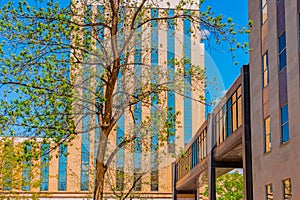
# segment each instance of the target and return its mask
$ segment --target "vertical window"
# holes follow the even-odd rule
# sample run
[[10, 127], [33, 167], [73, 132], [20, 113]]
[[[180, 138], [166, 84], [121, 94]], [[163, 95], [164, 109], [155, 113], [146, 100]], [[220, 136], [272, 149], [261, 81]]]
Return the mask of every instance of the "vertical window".
[[59, 147], [59, 164], [58, 171], [58, 190], [61, 191], [65, 191], [67, 186], [67, 153], [67, 146], [64, 146], [62, 143]]
[[223, 128], [223, 134], [222, 132], [223, 136], [223, 140], [225, 140], [227, 136], [227, 120], [226, 122], [227, 118], [226, 109], [226, 103], [222, 108], [223, 117], [222, 122], [223, 120], [222, 124], [223, 124], [222, 130]]
[[200, 161], [202, 161], [203, 157], [203, 151], [202, 144], [203, 146], [202, 136], [202, 132], [199, 137], [199, 149]]
[[[300, 53], [300, 12], [298, 15], [298, 50]], [[298, 0], [298, 2], [299, 2], [299, 1]]]
[[[187, 98], [184, 98], [184, 143], [186, 144], [191, 140], [192, 136], [192, 102], [191, 98], [188, 98], [192, 96], [191, 84], [191, 80], [190, 71], [189, 73], [191, 66], [191, 23], [189, 19], [184, 19], [183, 23], [184, 39], [183, 44], [184, 42], [184, 53], [185, 57], [184, 72], [185, 73], [184, 78], [185, 79], [184, 94]], [[186, 14], [190, 14], [188, 10]]]
[[[175, 27], [174, 20], [168, 20], [167, 39], [167, 51], [168, 71], [168, 78], [170, 82], [174, 81], [174, 77], [175, 69], [174, 65], [175, 53], [174, 55], [175, 49], [175, 35], [174, 37], [175, 31]], [[175, 92], [171, 90], [167, 92], [168, 98], [168, 120], [171, 125], [168, 129], [169, 135], [170, 135], [168, 139], [168, 152], [171, 153], [175, 153], [175, 122], [174, 118], [175, 114]], [[174, 10], [168, 10], [168, 16], [172, 17], [173, 15], [174, 17]]]
[[285, 104], [281, 109], [281, 142], [282, 144], [288, 141], [289, 141], [289, 130], [288, 113], [288, 104]]
[[227, 101], [227, 108], [226, 123], [226, 135], [227, 133], [226, 137], [229, 137], [231, 135], [232, 131], [232, 116], [231, 107], [232, 103], [231, 98]]
[[268, 52], [266, 52], [262, 57], [262, 72], [263, 76], [262, 74], [263, 82], [263, 88], [267, 86], [269, 83], [269, 69], [268, 56]]
[[159, 190], [158, 185], [159, 179], [158, 170], [154, 170], [156, 171], [151, 171], [151, 191], [157, 191]]
[[30, 173], [31, 158], [30, 154], [31, 148], [31, 146], [27, 144], [25, 144], [24, 149], [25, 161], [23, 161], [22, 172], [22, 190], [25, 191], [29, 191], [30, 189], [30, 178], [31, 180]]
[[[123, 191], [124, 187], [124, 148], [123, 146], [118, 152], [116, 158], [116, 166], [117, 170], [116, 171], [116, 186], [117, 190], [122, 191]], [[117, 122], [117, 131], [116, 144], [119, 145], [124, 141], [124, 122], [125, 124], [124, 118], [124, 114], [122, 114], [122, 115], [118, 121]]]
[[231, 100], [232, 98], [232, 132], [234, 132], [237, 128], [237, 113], [236, 98], [236, 92], [232, 95]]
[[224, 134], [223, 136], [224, 132], [223, 118], [224, 116], [222, 107], [219, 112], [220, 116], [219, 122], [220, 132], [220, 142], [221, 144], [224, 140]]
[[238, 126], [239, 128], [242, 124], [242, 120], [243, 122], [242, 117], [242, 92], [241, 85], [237, 90], [237, 99], [238, 97], [237, 103], [238, 109], [237, 107], [238, 117]]
[[266, 200], [273, 200], [273, 191], [272, 184], [268, 184], [270, 185], [266, 185]]
[[279, 71], [280, 71], [285, 67], [287, 63], [286, 58], [286, 32], [284, 31], [279, 37], [278, 41], [278, 45], [279, 49], [278, 51], [279, 61]]
[[291, 179], [287, 179], [282, 181], [283, 187], [283, 198], [284, 200], [288, 200], [292, 198], [292, 190]]
[[90, 146], [89, 133], [87, 132], [83, 133], [82, 132], [82, 136], [81, 153], [81, 180], [80, 187], [82, 191], [88, 191], [89, 187], [89, 144]]
[[41, 180], [40, 187], [40, 191], [48, 191], [49, 181], [49, 160], [50, 154], [49, 156], [50, 148], [50, 144], [48, 144], [44, 143], [43, 145], [42, 143], [42, 153], [43, 151], [41, 158], [41, 172], [40, 176]]
[[213, 121], [214, 135], [215, 142], [214, 140], [214, 142], [218, 143], [218, 125], [219, 127], [218, 122], [218, 113], [217, 113], [214, 118]]
[[265, 23], [267, 19], [268, 5], [267, 6], [268, 0], [261, 0], [261, 24], [264, 24]]
[[[91, 125], [90, 105], [86, 102], [83, 102], [82, 105], [83, 106], [82, 113], [82, 121], [81, 148], [81, 161], [80, 182], [80, 189], [83, 191], [87, 191], [89, 186], [89, 163], [90, 139], [89, 132]], [[91, 73], [91, 71], [84, 69], [84, 77], [88, 79], [86, 80], [84, 84], [86, 88], [89, 88], [91, 84], [88, 77], [90, 77]], [[90, 91], [87, 89], [82, 90], [84, 97], [90, 97]]]
[[203, 158], [207, 156], [207, 147], [208, 149], [207, 144], [207, 130], [205, 129], [202, 134], [203, 136], [202, 135], [203, 139]]
[[141, 186], [142, 186], [141, 182], [142, 174], [140, 173], [141, 169], [137, 169], [136, 167], [134, 175], [134, 183], [135, 185], [134, 190], [137, 191], [141, 191]]
[[271, 149], [271, 139], [270, 124], [270, 117], [267, 117], [264, 121], [264, 151], [265, 153], [270, 151]]
[[124, 177], [125, 179], [124, 174], [124, 168], [122, 167], [118, 168], [117, 167], [116, 174], [116, 189], [119, 191], [123, 191], [124, 189]]
[[196, 140], [192, 145], [192, 155], [191, 164], [191, 168], [195, 167], [198, 163], [198, 158], [199, 156], [198, 151], [199, 153], [198, 148], [198, 140]]

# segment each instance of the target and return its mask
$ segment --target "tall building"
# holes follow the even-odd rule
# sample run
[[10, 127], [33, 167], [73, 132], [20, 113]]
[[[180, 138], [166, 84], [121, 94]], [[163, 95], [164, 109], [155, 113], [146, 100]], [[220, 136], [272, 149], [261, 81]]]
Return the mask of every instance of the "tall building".
[[[158, 155], [164, 159], [153, 165], [156, 161], [155, 146], [159, 146], [157, 138], [151, 139], [151, 149], [149, 155], [144, 155], [144, 146], [139, 143], [134, 144], [135, 151], [131, 152], [124, 149], [120, 150], [110, 166], [111, 170], [107, 174], [106, 179], [105, 196], [110, 199], [115, 197], [112, 188], [120, 192], [127, 190], [126, 185], [133, 182], [126, 182], [126, 176], [132, 176], [134, 182], [136, 175], [146, 168], [150, 168], [142, 178], [145, 184], [136, 184], [132, 193], [136, 197], [172, 199], [172, 180], [171, 165], [175, 154], [180, 152], [196, 132], [204, 120], [204, 104], [193, 100], [204, 94], [204, 83], [194, 83], [187, 74], [182, 80], [184, 88], [182, 86], [183, 96], [169, 90], [162, 98], [165, 102], [165, 105], [171, 108], [168, 114], [173, 115], [179, 111], [180, 126], [176, 127], [176, 134], [169, 139], [165, 155]], [[27, 180], [19, 191], [15, 192], [26, 196], [33, 192], [41, 195], [45, 198], [58, 199], [68, 198], [73, 199], [92, 198], [95, 178], [95, 167], [97, 145], [101, 136], [98, 128], [90, 129], [97, 120], [94, 114], [85, 114], [79, 122], [78, 129], [82, 133], [77, 135], [70, 145], [65, 146], [61, 145], [50, 155], [45, 155], [41, 158], [42, 168], [35, 174], [31, 174], [30, 163], [22, 169], [22, 179]], [[133, 53], [129, 58], [135, 63], [133, 66], [137, 73], [143, 73], [143, 69], [138, 63], [146, 63], [150, 66], [163, 68], [171, 73], [177, 69], [172, 61], [183, 57], [191, 62], [185, 62], [185, 69], [188, 71], [192, 64], [204, 68], [204, 45], [200, 43], [200, 34], [188, 19], [179, 19], [174, 22], [168, 23], [160, 21], [153, 21], [150, 28], [142, 26], [139, 30], [140, 34], [134, 39], [140, 41], [135, 43]], [[131, 117], [131, 110], [127, 109], [119, 119], [113, 132], [109, 137], [109, 149], [119, 144], [134, 127]], [[174, 7], [177, 1], [171, 1], [171, 8], [166, 9], [167, 5], [163, 5], [149, 9], [149, 16], [155, 18], [162, 16], [174, 16], [176, 11]], [[140, 103], [134, 105], [133, 112], [136, 121], [141, 122], [152, 114], [152, 109]], [[87, 8], [93, 17], [105, 13], [102, 5], [92, 4]], [[95, 110], [88, 103], [82, 102], [82, 113], [90, 113]], [[33, 176], [41, 178], [39, 189], [33, 186]], [[50, 148], [55, 146], [55, 144], [42, 145], [42, 149], [46, 151]], [[151, 51], [144, 51], [145, 46], [150, 47]], [[89, 95], [83, 89], [82, 96]], [[197, 31], [196, 37], [191, 35]], [[99, 36], [105, 38], [105, 33]], [[119, 23], [122, 29], [122, 22]]]
[[252, 139], [253, 189], [254, 199], [264, 199], [268, 200], [275, 199], [298, 199], [300, 195], [300, 175], [298, 171], [300, 163], [299, 150], [300, 136], [299, 138], [300, 92], [299, 52], [300, 14], [300, 0], [256, 0], [254, 1], [249, 1], [249, 19], [253, 20], [253, 24], [250, 35], [250, 46], [253, 49], [250, 54], [251, 120]]

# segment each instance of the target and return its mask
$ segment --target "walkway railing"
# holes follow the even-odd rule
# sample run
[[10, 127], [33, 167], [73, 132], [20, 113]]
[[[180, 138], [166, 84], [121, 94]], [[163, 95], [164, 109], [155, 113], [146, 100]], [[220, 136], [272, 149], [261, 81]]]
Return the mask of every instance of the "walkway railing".
[[[209, 120], [206, 120], [200, 128], [197, 133], [187, 145], [184, 153], [181, 157], [176, 160], [176, 181], [178, 181], [184, 177], [189, 174], [189, 172], [205, 159], [212, 148], [210, 147], [215, 147], [221, 144], [229, 138], [232, 134], [236, 133], [239, 128], [243, 126], [242, 103], [242, 88], [241, 75], [238, 78], [209, 116], [208, 119], [212, 119], [212, 123], [209, 124]], [[211, 140], [208, 139], [208, 129], [212, 130], [210, 134], [212, 134]], [[209, 142], [211, 141], [212, 143], [210, 146]]]

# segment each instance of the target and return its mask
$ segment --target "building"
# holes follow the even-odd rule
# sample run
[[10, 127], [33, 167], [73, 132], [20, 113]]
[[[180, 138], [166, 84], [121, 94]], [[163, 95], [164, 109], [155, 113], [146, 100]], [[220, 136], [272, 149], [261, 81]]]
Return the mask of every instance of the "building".
[[[300, 113], [300, 74], [299, 70], [300, 28], [300, 0], [256, 0], [249, 2], [249, 20], [253, 21], [250, 36], [250, 58], [248, 96], [243, 92], [248, 88], [242, 87], [243, 111], [242, 137], [240, 141], [243, 148], [233, 149], [229, 146], [222, 148], [221, 144], [229, 143], [241, 133], [235, 132], [219, 145], [215, 139], [223, 139], [220, 133], [228, 132], [228, 120], [232, 121], [232, 113], [221, 114], [212, 112], [212, 122], [211, 132], [207, 131], [206, 145], [212, 145], [212, 151], [203, 157], [201, 148], [202, 141], [200, 132], [193, 138], [186, 149], [187, 157], [178, 159], [174, 164], [174, 191], [178, 198], [197, 199], [198, 191], [202, 183], [209, 185], [210, 199], [216, 200], [214, 179], [227, 171], [214, 172], [216, 167], [224, 169], [233, 167], [238, 155], [242, 156], [243, 162], [240, 166], [244, 168], [245, 199], [258, 200], [264, 199], [268, 200], [279, 199], [298, 199], [300, 195], [299, 187], [300, 179], [298, 171], [300, 162], [299, 155], [299, 137], [298, 132], [300, 125], [298, 117]], [[221, 163], [218, 154], [224, 155], [227, 163]], [[225, 107], [231, 107], [231, 101], [227, 100]], [[208, 128], [208, 123], [204, 123], [200, 129]], [[234, 84], [229, 90], [234, 88]], [[251, 123], [245, 125], [247, 121]], [[213, 139], [209, 138], [210, 134]]]
[[251, 123], [252, 137], [253, 191], [254, 195], [253, 199], [298, 199], [300, 195], [300, 177], [298, 172], [300, 161], [298, 144], [300, 140], [298, 132], [300, 127], [299, 118], [300, 111], [299, 96], [300, 83], [299, 62], [299, 22], [300, 0], [257, 0], [255, 1], [249, 1], [249, 19], [254, 21], [252, 26], [250, 36], [250, 46], [252, 50], [250, 54], [250, 69], [251, 101]]
[[[181, 121], [181, 127], [177, 127], [176, 134], [169, 140], [166, 150], [167, 155], [158, 155], [158, 157], [164, 156], [162, 161], [159, 161], [152, 169], [152, 150], [148, 155], [144, 155], [141, 145], [137, 144], [138, 148], [135, 152], [122, 150], [118, 153], [117, 158], [113, 160], [110, 173], [106, 177], [109, 182], [105, 190], [105, 196], [108, 198], [115, 198], [112, 188], [121, 193], [127, 184], [132, 184], [137, 173], [148, 172], [143, 177], [143, 181], [148, 182], [147, 184], [136, 184], [132, 197], [138, 197], [162, 199], [172, 199], [172, 179], [171, 166], [174, 154], [179, 152], [189, 141], [204, 120], [204, 105], [198, 102], [191, 100], [199, 97], [199, 95], [204, 91], [194, 90], [192, 80], [187, 85], [182, 78], [183, 86], [182, 90], [185, 97], [170, 91], [162, 98], [167, 106], [172, 108], [173, 113], [180, 112], [178, 121]], [[63, 198], [76, 199], [91, 198], [95, 179], [95, 157], [100, 136], [100, 131], [96, 128], [89, 131], [89, 129], [97, 120], [94, 114], [88, 114], [80, 116], [78, 130], [83, 134], [78, 134], [72, 142], [66, 146], [61, 145], [50, 155], [44, 155], [41, 159], [42, 164], [41, 169], [34, 173], [29, 162], [27, 167], [24, 167], [20, 176], [23, 180], [27, 180], [18, 191], [12, 191], [25, 196], [33, 194], [39, 194], [45, 198], [58, 199], [65, 199]], [[187, 68], [191, 65], [197, 65], [204, 68], [204, 49], [203, 44], [200, 44], [200, 33], [196, 38], [192, 36], [192, 31], [193, 27], [189, 20], [177, 20], [178, 26], [173, 23], [155, 22], [151, 23], [152, 28], [146, 27], [141, 27], [140, 35], [136, 35], [138, 42], [133, 45], [134, 52], [129, 58], [135, 63], [143, 62], [151, 66], [158, 66], [164, 68], [165, 71], [170, 70], [177, 70], [170, 61], [183, 56], [191, 62], [190, 64], [185, 64]], [[126, 136], [131, 131], [136, 128], [132, 123], [130, 110], [127, 108], [117, 123], [113, 134], [108, 139], [110, 142], [110, 148], [116, 147]], [[133, 110], [136, 120], [140, 122], [145, 119], [151, 114], [152, 109], [139, 103], [135, 105]], [[168, 16], [173, 16], [175, 11], [172, 7], [167, 9], [165, 4], [155, 8], [149, 9], [149, 15], [154, 18], [160, 16], [165, 16], [166, 10]], [[93, 18], [94, 16], [104, 14], [103, 6], [95, 4], [91, 4], [86, 8]], [[82, 113], [88, 113], [96, 110], [89, 105], [82, 102]], [[40, 183], [39, 187], [34, 186], [33, 178], [40, 178]], [[56, 144], [45, 145], [41, 144], [42, 149], [49, 149]], [[133, 64], [134, 70], [144, 70], [137, 64]], [[124, 180], [126, 176], [130, 176], [134, 178], [129, 183]], [[144, 51], [145, 46], [150, 47], [151, 51], [149, 52]], [[156, 140], [151, 141], [151, 145], [158, 145]], [[88, 94], [83, 90], [79, 92], [83, 96]], [[99, 36], [105, 38], [105, 30]], [[203, 83], [197, 83], [197, 87], [203, 87]], [[176, 5], [176, 1], [172, 1], [172, 6]], [[86, 35], [80, 35], [85, 39]], [[5, 192], [9, 193], [10, 189]]]
[[249, 66], [246, 65], [241, 68], [241, 74], [232, 85], [221, 100], [209, 115], [205, 122], [200, 127], [192, 139], [185, 148], [185, 156], [177, 159], [173, 164], [173, 199], [207, 199], [204, 195], [205, 188], [208, 184], [208, 200], [217, 200], [216, 189], [216, 178], [230, 171], [235, 168], [243, 168], [245, 187], [245, 195], [246, 199], [252, 199], [252, 178], [251, 162], [250, 122], [249, 79]]

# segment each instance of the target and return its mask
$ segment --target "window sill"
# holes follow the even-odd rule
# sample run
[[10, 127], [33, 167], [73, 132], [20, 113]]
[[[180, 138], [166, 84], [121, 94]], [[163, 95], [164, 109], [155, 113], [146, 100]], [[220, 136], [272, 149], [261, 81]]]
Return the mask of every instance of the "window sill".
[[272, 153], [272, 150], [271, 150], [267, 152], [265, 152], [264, 151], [263, 156], [266, 156]]
[[290, 140], [286, 141], [288, 142], [282, 143], [278, 146], [280, 147], [278, 148], [281, 148], [289, 144], [290, 142]]

